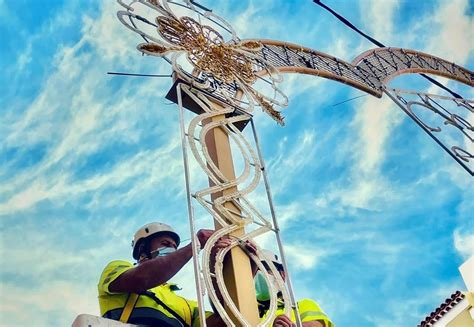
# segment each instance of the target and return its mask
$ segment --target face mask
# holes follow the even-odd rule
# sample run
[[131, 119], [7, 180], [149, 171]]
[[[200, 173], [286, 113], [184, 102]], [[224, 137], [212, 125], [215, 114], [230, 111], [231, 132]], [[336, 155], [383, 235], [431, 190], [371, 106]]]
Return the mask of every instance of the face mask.
[[176, 251], [176, 249], [172, 247], [162, 247], [150, 252], [151, 258], [161, 257], [166, 256]]
[[[271, 300], [270, 299], [270, 291], [266, 281], [263, 273], [259, 271], [258, 271], [255, 277], [254, 281], [256, 292], [256, 294], [257, 300], [262, 302]], [[273, 277], [273, 276], [270, 275], [270, 281], [272, 281]]]

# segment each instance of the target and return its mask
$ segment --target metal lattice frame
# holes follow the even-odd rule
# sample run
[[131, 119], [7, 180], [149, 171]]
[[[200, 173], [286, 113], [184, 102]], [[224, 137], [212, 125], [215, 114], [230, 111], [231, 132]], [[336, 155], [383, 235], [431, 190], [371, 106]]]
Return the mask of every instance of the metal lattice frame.
[[290, 73], [300, 73], [314, 75], [342, 82], [378, 97], [383, 96], [383, 88], [392, 79], [402, 74], [417, 73], [427, 73], [452, 79], [474, 87], [474, 72], [438, 57], [412, 50], [395, 48], [379, 48], [365, 52], [358, 56], [351, 64], [333, 56], [294, 44], [270, 40], [254, 40], [263, 44], [261, 55], [281, 72]]
[[[242, 245], [246, 241], [275, 230], [281, 253], [282, 249], [276, 221], [272, 211], [273, 223], [265, 218], [247, 197], [258, 185], [264, 173], [263, 164], [260, 157], [260, 150], [254, 148], [235, 124], [244, 121], [250, 120], [251, 116], [245, 112], [235, 113], [235, 108], [231, 107], [222, 108], [214, 103], [204, 94], [186, 84], [177, 85], [180, 110], [180, 116], [183, 117], [182, 98], [182, 92], [200, 106], [203, 113], [194, 117], [186, 128], [181, 117], [181, 126], [184, 154], [188, 145], [197, 163], [214, 185], [195, 192], [191, 195], [201, 204], [222, 227], [211, 236], [203, 249], [202, 269], [197, 268], [198, 276], [202, 275], [210, 298], [219, 314], [228, 326], [236, 326], [225, 310], [225, 306], [229, 307], [232, 313], [239, 321], [241, 326], [251, 326], [235, 305], [224, 282], [223, 265], [225, 256], [234, 247]], [[257, 245], [257, 254], [248, 253], [250, 258], [264, 275], [268, 285], [270, 285], [270, 302], [268, 316], [257, 325], [268, 326], [275, 317], [277, 308], [277, 294], [281, 294], [285, 305], [284, 313], [289, 315], [291, 309], [297, 309], [290, 281], [288, 279], [288, 289], [270, 258], [265, 258], [260, 248]], [[241, 174], [234, 179], [228, 179], [224, 174], [215, 164], [206, 146], [206, 136], [215, 129], [221, 129], [234, 143], [238, 149], [243, 159], [244, 168]], [[257, 226], [254, 230], [246, 233], [238, 238], [234, 238], [230, 246], [218, 252], [215, 259], [215, 267], [210, 267], [212, 248], [222, 236], [231, 234], [238, 229], [249, 225]], [[273, 285], [270, 281], [270, 277], [262, 263], [262, 258], [267, 261], [277, 284]], [[212, 117], [219, 117], [228, 114], [235, 115], [212, 123]], [[217, 291], [213, 286], [215, 281], [224, 303], [220, 303]], [[225, 204], [232, 203], [237, 210], [229, 209]], [[186, 177], [188, 169], [187, 155], [185, 155]], [[188, 194], [192, 194], [187, 176], [187, 182]], [[192, 207], [188, 208], [192, 215]], [[197, 289], [203, 289], [200, 284]], [[200, 283], [200, 276], [196, 282]], [[194, 224], [193, 218], [190, 224]], [[209, 200], [214, 197], [214, 201]]]
[[389, 48], [378, 48], [365, 52], [356, 58], [352, 64], [369, 76], [376, 76], [382, 85], [386, 85], [394, 78], [402, 74], [419, 73], [426, 73], [444, 77], [472, 86], [474, 85], [474, 72], [441, 58], [432, 55], [417, 51], [405, 49], [387, 47]]

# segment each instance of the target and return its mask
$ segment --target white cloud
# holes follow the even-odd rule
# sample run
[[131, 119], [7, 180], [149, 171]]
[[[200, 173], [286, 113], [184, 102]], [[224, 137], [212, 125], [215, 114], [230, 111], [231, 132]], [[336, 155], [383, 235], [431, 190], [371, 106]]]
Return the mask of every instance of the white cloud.
[[[2, 246], [0, 252], [0, 257], [9, 259], [9, 264], [4, 266], [1, 272], [5, 275], [0, 284], [0, 301], [5, 304], [1, 306], [0, 323], [10, 326], [29, 326], [33, 323], [38, 326], [45, 326], [49, 325], [58, 326], [70, 325], [77, 314], [83, 312], [98, 314], [97, 291], [96, 287], [104, 257], [118, 256], [121, 248], [121, 243], [130, 243], [125, 239], [110, 237], [107, 228], [102, 228], [104, 234], [109, 236], [113, 242], [106, 245], [98, 245], [91, 249], [72, 249], [69, 240], [77, 231], [71, 232], [65, 224], [59, 220], [45, 228], [46, 233], [38, 228], [37, 222], [33, 220], [18, 226], [9, 227], [9, 233], [2, 235]], [[130, 228], [129, 224], [122, 222], [117, 226], [111, 218], [105, 225], [116, 233], [126, 227]], [[87, 231], [81, 231], [81, 237], [88, 238]], [[28, 308], [28, 314], [25, 314], [25, 308]]]
[[[245, 11], [238, 15], [233, 21], [232, 25], [238, 36], [247, 35], [251, 32], [251, 34], [259, 35], [258, 30], [254, 30], [254, 25], [249, 24], [249, 17], [253, 17], [260, 9], [260, 7], [256, 7], [253, 1], [250, 1], [248, 6]], [[258, 1], [257, 4], [262, 2]], [[259, 25], [262, 26], [264, 25]]]
[[439, 25], [439, 31], [431, 37], [427, 46], [426, 52], [454, 62], [461, 65], [465, 63], [474, 49], [474, 43], [472, 42], [474, 26], [474, 22], [471, 16], [465, 14], [469, 12], [469, 1], [465, 0], [459, 0], [457, 1], [440, 1], [440, 6], [435, 10], [435, 14], [432, 18], [432, 22]]
[[474, 255], [474, 234], [468, 233], [463, 233], [459, 230], [455, 230], [453, 234], [454, 246], [456, 250], [463, 259], [466, 259], [473, 255]]
[[368, 34], [386, 44], [390, 44], [394, 34], [394, 19], [401, 2], [394, 0], [385, 0], [383, 1], [371, 0], [369, 1], [362, 1], [360, 7], [361, 15], [366, 23], [369, 32]]
[[[359, 145], [355, 147], [356, 159], [353, 169], [358, 174], [353, 178], [354, 184], [349, 189], [342, 191], [341, 195], [344, 203], [363, 207], [367, 206], [371, 198], [381, 195], [397, 196], [390, 192], [390, 187], [379, 174], [379, 170], [384, 161], [385, 153], [385, 144], [392, 131], [400, 124], [404, 117], [393, 102], [385, 96], [382, 100], [371, 97], [365, 99], [362, 108], [359, 108], [353, 123], [359, 131]], [[434, 18], [421, 19], [416, 25], [421, 29], [420, 33], [426, 33], [426, 29], [430, 31], [439, 24], [440, 31], [436, 33], [431, 33], [426, 49], [417, 49], [450, 60], [454, 60], [458, 62], [465, 62], [473, 48], [472, 42], [465, 42], [469, 39], [468, 32], [473, 20], [464, 14], [468, 5], [466, 1], [456, 1], [454, 2], [441, 2]], [[392, 44], [396, 39], [396, 33], [393, 33], [395, 16], [400, 4], [396, 1], [368, 1], [362, 3], [361, 8], [363, 12], [368, 12], [371, 18], [369, 28], [370, 33], [386, 44]]]
[[[85, 192], [99, 189], [105, 185], [118, 185], [134, 177], [144, 177], [126, 196], [130, 197], [149, 188], [161, 178], [170, 177], [179, 167], [180, 158], [175, 156], [170, 160], [165, 161], [177, 147], [176, 141], [171, 143], [172, 147], [135, 154], [127, 161], [122, 162], [110, 172], [81, 181], [73, 181], [74, 165], [112, 142], [136, 143], [141, 133], [140, 118], [149, 114], [149, 98], [157, 86], [169, 84], [167, 80], [142, 81], [135, 79], [133, 83], [130, 79], [116, 92], [117, 96], [113, 96], [110, 79], [105, 75], [105, 67], [117, 64], [117, 56], [123, 59], [122, 65], [132, 67], [132, 58], [140, 58], [139, 53], [126, 44], [139, 41], [138, 36], [122, 27], [110, 12], [114, 12], [116, 3], [108, 2], [104, 5], [102, 14], [92, 23], [88, 17], [84, 18], [83, 37], [75, 44], [69, 47], [60, 47], [55, 56], [54, 62], [58, 68], [48, 78], [39, 94], [21, 117], [10, 116], [11, 123], [5, 124], [6, 132], [4, 141], [7, 146], [27, 149], [38, 144], [47, 144], [47, 150], [43, 159], [27, 169], [19, 170], [14, 178], [3, 184], [6, 201], [0, 204], [0, 213], [9, 215], [15, 211], [27, 209], [43, 199], [53, 199], [57, 197], [76, 197]], [[172, 128], [164, 124], [155, 129], [159, 134], [171, 131], [171, 136], [175, 134]], [[163, 175], [157, 172], [160, 165], [168, 164], [169, 169]], [[119, 45], [110, 46], [111, 39], [118, 39]], [[126, 96], [131, 87], [134, 91], [134, 97]], [[89, 46], [93, 46], [92, 51], [84, 50]], [[118, 50], [122, 41], [124, 50]], [[49, 24], [51, 29], [58, 24]], [[147, 65], [142, 62], [138, 66], [142, 67]], [[9, 169], [4, 165], [3, 170]]]
[[[87, 16], [83, 17], [82, 33], [86, 41], [90, 42], [96, 49], [97, 53], [106, 61], [130, 68], [132, 67], [132, 58], [137, 56], [138, 52], [131, 44], [139, 44], [142, 40], [139, 35], [126, 28], [120, 22], [115, 14], [117, 11], [123, 9], [114, 1], [103, 1], [101, 4], [101, 14], [97, 19]], [[144, 8], [139, 6], [139, 9]]]
[[[272, 172], [275, 176], [282, 176], [272, 186], [275, 195], [283, 191], [288, 184], [290, 180], [299, 174], [304, 172], [304, 168], [312, 159], [318, 148], [316, 141], [316, 133], [312, 130], [303, 130], [298, 136], [298, 138], [289, 142], [287, 137], [284, 137], [278, 144], [280, 155], [267, 163], [267, 169]], [[290, 146], [290, 144], [295, 144], [294, 146]], [[289, 151], [286, 149], [292, 149]]]
[[391, 132], [401, 121], [402, 117], [397, 109], [391, 99], [385, 96], [381, 99], [373, 97], [366, 97], [361, 107], [356, 109], [357, 111], [353, 124], [358, 130], [359, 138], [355, 153], [358, 153], [357, 170], [365, 174], [372, 174], [377, 172], [383, 162], [385, 154], [385, 143]]
[[283, 75], [283, 80], [281, 83], [281, 89], [284, 93], [289, 99], [288, 110], [291, 110], [292, 105], [291, 100], [304, 93], [311, 91], [312, 96], [316, 98], [321, 95], [324, 94], [328, 84], [323, 83], [326, 81], [323, 78], [314, 76], [312, 75], [306, 76], [302, 74], [294, 73], [288, 73]]
[[[73, 180], [69, 173], [62, 173], [51, 179], [41, 179], [33, 181], [26, 189], [20, 190], [7, 201], [0, 205], [0, 214], [8, 215], [20, 210], [29, 209], [41, 200], [53, 200], [63, 204], [58, 199], [63, 198], [69, 201], [81, 196], [86, 192], [95, 192], [93, 204], [104, 207], [109, 207], [127, 200], [158, 185], [162, 180], [170, 178], [174, 180], [178, 179], [182, 169], [181, 158], [172, 156], [176, 151], [178, 147], [177, 141], [169, 143], [166, 147], [153, 151], [146, 151], [140, 152], [130, 159], [121, 162], [108, 172], [100, 175], [95, 175], [90, 178], [79, 181]], [[127, 192], [112, 199], [108, 199], [103, 193], [108, 189], [119, 186], [138, 177], [135, 183]], [[168, 170], [162, 170], [166, 166]]]
[[287, 244], [284, 246], [285, 250], [285, 254], [291, 264], [292, 270], [298, 271], [299, 270], [310, 270], [315, 268], [325, 257], [330, 255], [331, 253], [325, 249], [320, 248], [313, 245], [303, 243], [299, 243]]
[[33, 43], [29, 42], [24, 50], [20, 55], [18, 58], [17, 65], [19, 70], [22, 71], [24, 70], [25, 66], [26, 66], [31, 62], [32, 58], [31, 54], [32, 52], [32, 44]]
[[[99, 315], [98, 305], [90, 298], [96, 298], [97, 292], [94, 285], [75, 284], [68, 281], [51, 281], [35, 289], [31, 289], [25, 288], [19, 285], [8, 285], [2, 284], [0, 289], [2, 294], [8, 294], [7, 298], [1, 301], [5, 304], [1, 306], [0, 322], [6, 326], [30, 326], [33, 324], [37, 326], [68, 326], [80, 312], [87, 312], [91, 314]], [[28, 307], [28, 315], [23, 311]]]
[[380, 99], [373, 97], [368, 97], [363, 100], [362, 105], [356, 109], [356, 114], [351, 124], [356, 136], [348, 140], [354, 161], [351, 171], [352, 172], [351, 183], [345, 187], [335, 183], [335, 189], [329, 191], [325, 199], [332, 201], [339, 199], [344, 206], [360, 208], [375, 209], [380, 209], [380, 204], [376, 200], [393, 198], [397, 197], [380, 171], [385, 159], [386, 148], [386, 143], [393, 130], [401, 121], [403, 117], [394, 106], [393, 102], [387, 97]]

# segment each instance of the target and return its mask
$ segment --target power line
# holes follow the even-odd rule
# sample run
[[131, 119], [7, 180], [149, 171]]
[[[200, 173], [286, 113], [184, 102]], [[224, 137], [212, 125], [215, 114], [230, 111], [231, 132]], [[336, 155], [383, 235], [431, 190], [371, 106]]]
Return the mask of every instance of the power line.
[[335, 107], [344, 103], [352, 101], [358, 98], [364, 97], [368, 95], [369, 94], [361, 94], [363, 95], [356, 96], [345, 100], [334, 104], [329, 107]]
[[114, 72], [107, 72], [107, 74], [112, 75], [126, 76], [143, 77], [172, 77], [172, 75], [168, 75], [150, 74], [144, 74], [132, 73]]

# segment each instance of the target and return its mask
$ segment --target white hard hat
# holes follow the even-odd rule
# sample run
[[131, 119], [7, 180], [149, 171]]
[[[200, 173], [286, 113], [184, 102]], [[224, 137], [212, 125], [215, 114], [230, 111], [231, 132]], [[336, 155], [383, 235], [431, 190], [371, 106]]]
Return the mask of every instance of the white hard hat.
[[132, 241], [132, 246], [133, 250], [132, 254], [134, 259], [138, 259], [139, 253], [138, 254], [139, 245], [145, 240], [149, 238], [158, 234], [166, 234], [173, 238], [178, 247], [180, 243], [180, 238], [178, 234], [174, 231], [172, 227], [166, 224], [158, 222], [153, 222], [148, 224], [147, 224], [142, 227], [136, 232]]
[[283, 265], [281, 261], [276, 254], [268, 250], [264, 249], [262, 249], [261, 252], [263, 255], [262, 263], [263, 262], [268, 262], [269, 260], [271, 261], [276, 265], [283, 269]]

